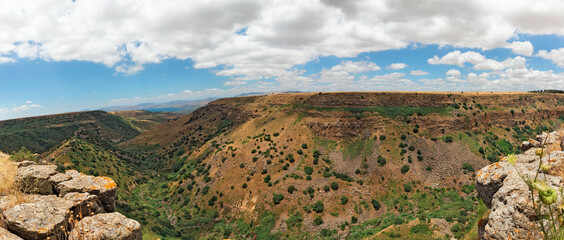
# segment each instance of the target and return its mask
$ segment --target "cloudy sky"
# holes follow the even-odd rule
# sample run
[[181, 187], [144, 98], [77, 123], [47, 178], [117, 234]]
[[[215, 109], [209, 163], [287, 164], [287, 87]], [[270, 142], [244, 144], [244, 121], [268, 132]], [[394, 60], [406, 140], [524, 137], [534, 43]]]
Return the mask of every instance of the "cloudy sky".
[[46, 0], [24, 1], [0, 0], [0, 119], [98, 108], [107, 106], [237, 95], [242, 93], [297, 90], [302, 91], [521, 91], [552, 88], [564, 90], [564, 0], [469, 0], [463, 1], [441, 0], [298, 0], [294, 1], [226, 0], [201, 1], [173, 0], [162, 1], [140, 0]]

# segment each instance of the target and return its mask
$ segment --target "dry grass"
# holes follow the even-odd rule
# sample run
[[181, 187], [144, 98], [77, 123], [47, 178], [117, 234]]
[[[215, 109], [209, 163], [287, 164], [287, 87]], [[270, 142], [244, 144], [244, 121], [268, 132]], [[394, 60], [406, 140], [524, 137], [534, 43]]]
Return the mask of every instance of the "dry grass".
[[26, 195], [21, 192], [15, 184], [15, 180], [17, 172], [17, 166], [10, 160], [10, 156], [1, 152], [0, 153], [0, 197], [3, 197], [3, 205], [0, 207], [4, 208], [0, 210], [5, 210], [19, 204], [26, 202]]

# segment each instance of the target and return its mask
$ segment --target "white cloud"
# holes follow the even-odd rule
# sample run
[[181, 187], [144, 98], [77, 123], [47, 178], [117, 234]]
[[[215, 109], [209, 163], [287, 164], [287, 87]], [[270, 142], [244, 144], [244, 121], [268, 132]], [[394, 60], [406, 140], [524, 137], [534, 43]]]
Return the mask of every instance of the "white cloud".
[[550, 60], [554, 63], [558, 65], [560, 67], [564, 67], [564, 48], [561, 48], [557, 49], [553, 49], [550, 51], [542, 50], [538, 51], [537, 56], [538, 56], [542, 58]]
[[[166, 59], [192, 59], [196, 68], [220, 67], [215, 73], [221, 76], [238, 77], [252, 76], [265, 79], [275, 78], [282, 84], [291, 74], [295, 65], [303, 64], [323, 56], [354, 57], [360, 53], [403, 48], [413, 43], [432, 44], [488, 49], [507, 46], [506, 41], [517, 33], [564, 35], [564, 2], [555, 0], [445, 1], [376, 0], [340, 1], [331, 0], [303, 1], [220, 0], [214, 1], [185, 1], [93, 0], [65, 1], [45, 0], [40, 2], [18, 1], [4, 1], [0, 10], [0, 63], [15, 62], [17, 58], [42, 59], [50, 61], [88, 61], [103, 64], [119, 73], [134, 74], [143, 70], [145, 64], [158, 63]], [[515, 44], [512, 51], [528, 56], [528, 49]], [[476, 61], [470, 55], [462, 63]], [[247, 34], [236, 34], [245, 27]], [[461, 66], [460, 61], [453, 64]]]
[[455, 77], [459, 77], [461, 76], [461, 72], [455, 69], [451, 69], [445, 73], [446, 75]]
[[351, 61], [344, 61], [328, 69], [323, 69], [320, 73], [319, 82], [352, 82], [355, 78], [355, 74], [358, 74], [366, 72], [377, 71], [381, 69], [378, 65], [372, 62], [366, 61], [359, 61], [355, 62]]
[[528, 41], [522, 42], [518, 41], [514, 41], [506, 46], [512, 50], [512, 52], [519, 55], [530, 56], [533, 54], [534, 49], [532, 44]]
[[24, 103], [26, 104], [31, 104], [33, 102], [29, 100]]
[[421, 70], [414, 70], [409, 73], [412, 75], [417, 76], [428, 75], [429, 73], [425, 71]]
[[473, 64], [473, 69], [480, 70], [500, 70], [508, 68], [521, 68], [526, 66], [526, 60], [524, 57], [518, 56], [514, 58], [508, 58], [501, 62], [492, 59], [488, 59], [479, 53], [473, 51], [469, 51], [462, 53], [457, 50], [449, 53], [440, 58], [436, 55], [432, 58], [428, 59], [427, 63], [435, 65], [437, 64], [456, 65], [462, 67], [467, 63]]
[[27, 111], [33, 108], [41, 108], [42, 106], [35, 104], [25, 104], [20, 106], [12, 108], [11, 111], [14, 112], [18, 112]]
[[436, 55], [434, 57], [427, 60], [428, 63], [433, 65], [442, 64], [451, 65], [455, 65], [463, 67], [466, 62], [473, 64], [477, 64], [486, 60], [486, 58], [479, 53], [473, 51], [469, 51], [462, 53], [457, 50], [456, 51], [450, 52], [444, 56], [440, 58]]
[[390, 64], [390, 65], [385, 68], [387, 69], [396, 70], [400, 70], [406, 68], [408, 65], [404, 63], [394, 63]]

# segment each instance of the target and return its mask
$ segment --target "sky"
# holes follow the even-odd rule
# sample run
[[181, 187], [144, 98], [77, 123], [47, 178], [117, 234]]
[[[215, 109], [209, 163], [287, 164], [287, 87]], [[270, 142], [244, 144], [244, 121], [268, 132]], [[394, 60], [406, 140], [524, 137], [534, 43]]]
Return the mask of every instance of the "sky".
[[24, 1], [0, 0], [0, 120], [39, 115], [115, 106], [233, 96], [250, 92], [309, 91], [524, 91], [540, 89], [564, 89], [564, 0], [467, 0], [463, 1], [441, 0], [295, 0], [215, 0], [211, 1], [195, 0], [46, 0]]

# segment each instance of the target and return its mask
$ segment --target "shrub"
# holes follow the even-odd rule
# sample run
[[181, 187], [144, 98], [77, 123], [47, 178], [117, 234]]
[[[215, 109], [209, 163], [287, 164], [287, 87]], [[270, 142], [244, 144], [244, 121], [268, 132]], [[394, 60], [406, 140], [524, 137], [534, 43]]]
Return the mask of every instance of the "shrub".
[[380, 166], [384, 166], [386, 163], [386, 159], [384, 157], [380, 156], [378, 156], [377, 161]]
[[415, 149], [415, 147], [413, 146], [409, 146], [408, 149], [410, 151], [414, 151]]
[[384, 135], [380, 135], [379, 137], [380, 141], [384, 141], [386, 138], [386, 136]]
[[281, 204], [279, 203], [284, 199], [284, 195], [280, 194], [274, 194], [273, 197], [273, 203], [277, 205], [277, 204]]
[[303, 221], [303, 219], [301, 215], [297, 213], [290, 215], [286, 220], [286, 224], [288, 228], [289, 229], [298, 228], [298, 229], [300, 228]]
[[379, 210], [381, 207], [381, 206], [380, 202], [374, 199], [372, 199], [371, 202], [372, 205], [375, 210]]
[[247, 183], [243, 183], [242, 186], [243, 189], [246, 189], [247, 187]]
[[268, 175], [264, 178], [264, 182], [266, 183], [270, 182], [271, 178], [271, 177], [272, 176]]
[[404, 186], [404, 191], [407, 192], [411, 192], [412, 190], [412, 185], [407, 183], [405, 183]]
[[316, 191], [311, 187], [308, 187], [307, 189], [307, 193], [312, 194]]
[[37, 160], [38, 155], [34, 154], [25, 147], [21, 147], [17, 152], [13, 153], [10, 157], [11, 160], [18, 162], [26, 160], [34, 161], [38, 161]]
[[432, 167], [431, 166], [427, 166], [426, 169], [428, 171], [432, 171]]
[[211, 197], [208, 201], [209, 206], [214, 206], [215, 202], [217, 199], [217, 198], [215, 195]]
[[344, 205], [348, 203], [348, 197], [344, 196], [342, 196], [340, 200], [341, 200], [341, 204]]
[[401, 173], [404, 174], [408, 172], [410, 168], [409, 167], [408, 165], [403, 165], [401, 169]]
[[317, 202], [313, 204], [312, 209], [317, 213], [322, 213], [324, 210], [324, 205], [322, 201], [317, 201]]
[[329, 185], [325, 185], [323, 188], [325, 192], [329, 192], [330, 190], [330, 186]]
[[354, 216], [352, 216], [351, 219], [352, 224], [356, 224], [358, 222], [358, 218]]
[[423, 157], [420, 155], [418, 155], [417, 158], [418, 161], [423, 161]]
[[451, 136], [445, 136], [444, 141], [447, 143], [452, 143], [453, 141], [453, 137]]
[[339, 183], [333, 182], [331, 184], [331, 189], [336, 190], [338, 190], [339, 187], [338, 184]]
[[319, 225], [323, 224], [323, 218], [322, 220], [321, 216], [316, 216], [315, 220], [314, 218], [314, 223], [315, 225]]
[[297, 190], [295, 186], [291, 185], [290, 185], [287, 190], [290, 194], [294, 194], [292, 193]]
[[406, 135], [404, 134], [401, 135], [401, 140], [406, 140]]
[[304, 171], [307, 175], [311, 175], [313, 172], [313, 168], [311, 167], [306, 167], [308, 166], [304, 167]]
[[303, 155], [303, 152], [300, 148], [299, 150], [298, 148], [297, 153], [301, 155], [302, 153]]
[[306, 149], [308, 148], [308, 145], [304, 143], [301, 145], [301, 148]]
[[468, 163], [464, 163], [462, 167], [462, 169], [463, 169], [469, 172], [474, 172], [475, 170], [472, 165]]

